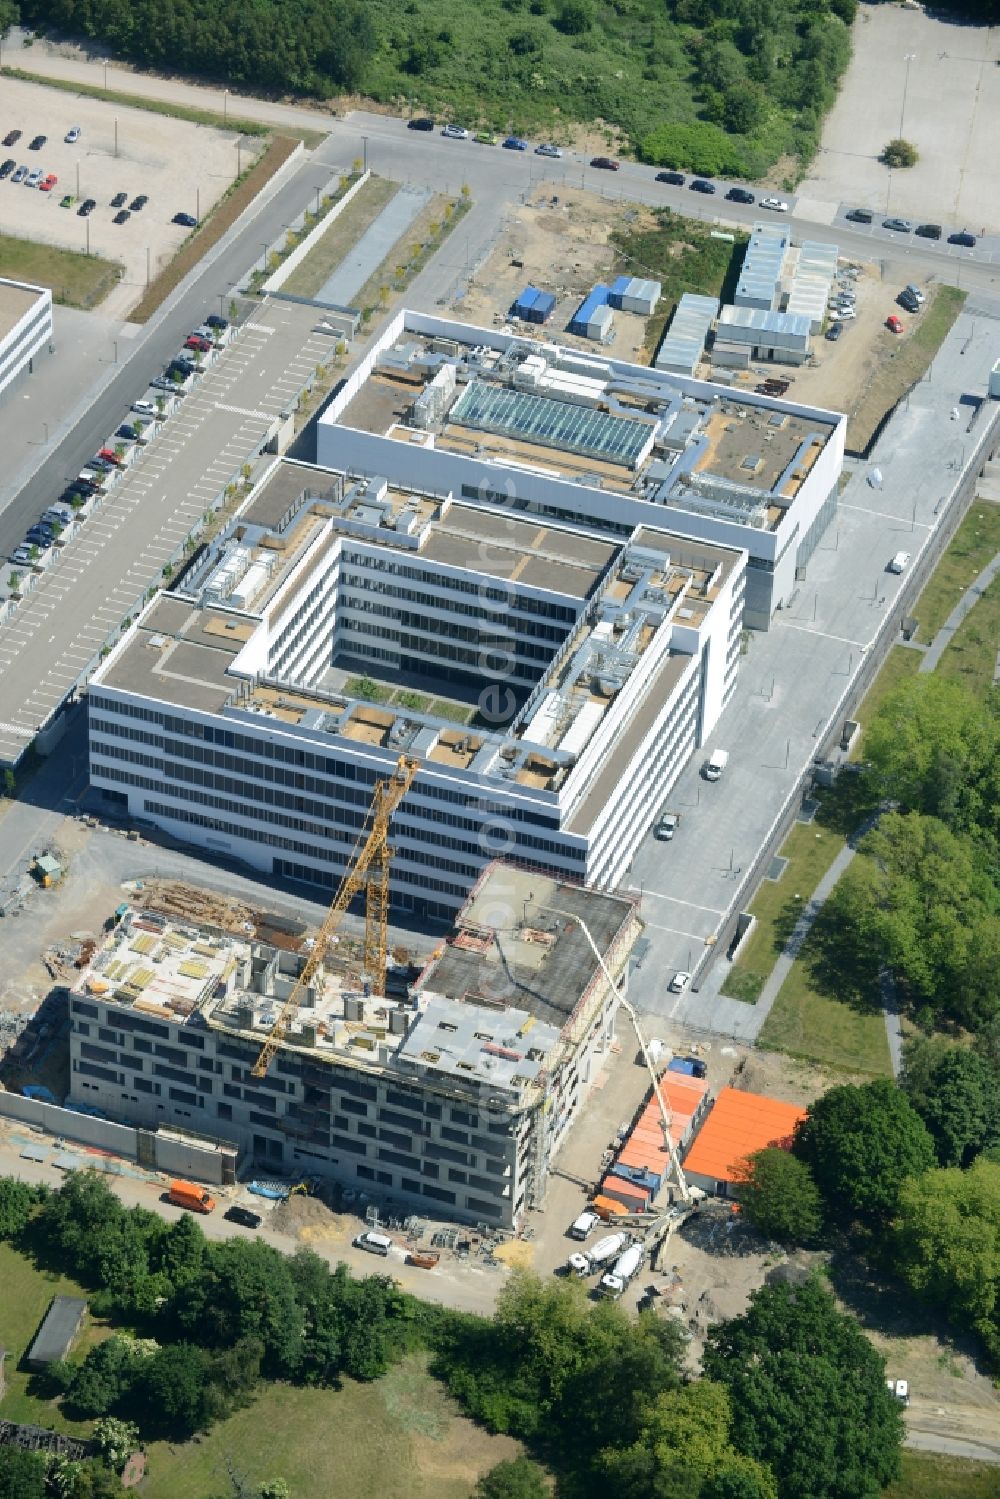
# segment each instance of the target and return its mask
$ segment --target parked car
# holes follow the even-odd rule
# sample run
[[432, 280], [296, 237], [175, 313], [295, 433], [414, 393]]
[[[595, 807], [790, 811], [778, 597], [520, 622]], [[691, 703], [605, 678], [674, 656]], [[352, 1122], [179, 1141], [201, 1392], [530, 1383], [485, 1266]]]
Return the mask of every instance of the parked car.
[[114, 216], [112, 222], [117, 225], [121, 225], [125, 223], [130, 219], [131, 215], [130, 211], [126, 209], [120, 209]]
[[156, 414], [156, 407], [153, 402], [142, 399], [132, 402], [132, 410], [138, 413], [151, 416]]
[[47, 139], [46, 135], [36, 135], [31, 141], [29, 145], [29, 150], [36, 151], [42, 149], [46, 143]]
[[72, 208], [75, 202], [75, 198], [70, 194], [65, 194], [60, 201], [60, 207], [66, 209]]
[[212, 314], [205, 318], [206, 325], [218, 332], [226, 330], [229, 326], [228, 320], [220, 315]]
[[942, 235], [942, 225], [930, 223], [918, 224], [914, 232], [916, 236], [934, 240], [939, 240]]
[[98, 456], [102, 459], [112, 463], [116, 467], [122, 466], [123, 460], [112, 448], [105, 446], [100, 451]]
[[128, 194], [125, 192], [117, 192], [110, 201], [110, 206], [117, 209], [122, 207], [128, 202]]
[[450, 139], [466, 139], [469, 133], [466, 128], [458, 125], [449, 123], [443, 127], [442, 132], [443, 136]]
[[966, 231], [961, 231], [948, 236], [948, 243], [970, 248], [975, 247], [977, 240], [975, 236]]
[[3, 139], [3, 146], [8, 147], [15, 145], [22, 135], [22, 131], [18, 129], [12, 129], [7, 133]]
[[147, 195], [140, 194], [129, 204], [130, 211], [135, 212], [140, 211], [145, 207], [149, 200]]
[[784, 213], [789, 211], [789, 205], [787, 201], [774, 197], [765, 197], [760, 200], [759, 206], [775, 212]]
[[893, 334], [901, 334], [904, 330], [904, 326], [901, 320], [895, 315], [889, 315], [886, 320], [885, 325]]
[[224, 1214], [224, 1219], [252, 1229], [257, 1229], [262, 1221], [262, 1216], [249, 1209], [233, 1203]]
[[87, 217], [91, 214], [96, 206], [96, 200], [87, 197], [77, 210], [78, 216]]
[[684, 174], [673, 170], [662, 170], [656, 174], [656, 180], [670, 185], [681, 186], [685, 184], [686, 179]]
[[921, 304], [907, 289], [905, 289], [897, 296], [896, 303], [912, 314], [919, 312]]
[[883, 227], [892, 231], [902, 233], [908, 233], [912, 232], [913, 226], [911, 221], [900, 218], [892, 217], [883, 220]]
[[591, 159], [590, 165], [592, 168], [605, 170], [616, 171], [620, 170], [620, 162], [616, 159], [605, 156], [598, 156]]
[[848, 211], [845, 216], [848, 221], [864, 224], [872, 224], [874, 215], [871, 210], [855, 208]]
[[408, 122], [408, 129], [427, 132], [435, 130], [435, 122], [433, 118], [429, 117], [415, 117]]
[[0, 166], [0, 180], [10, 175], [14, 170], [16, 166], [16, 161], [12, 158], [8, 158]]
[[493, 146], [497, 144], [498, 137], [493, 133], [488, 131], [480, 131], [475, 133], [474, 140], [478, 143]]
[[525, 152], [529, 149], [529, 143], [522, 138], [514, 136], [508, 136], [502, 143], [503, 149]]
[[65, 143], [75, 144], [81, 137], [82, 131], [81, 126], [74, 125], [69, 129], [64, 138]]
[[16, 167], [11, 178], [12, 183], [18, 184], [24, 182], [28, 175], [28, 167], [22, 164]]
[[836, 321], [826, 330], [825, 338], [829, 341], [837, 341], [841, 336], [844, 330], [844, 326], [842, 322]]
[[32, 550], [20, 544], [11, 554], [11, 559], [15, 564], [23, 566], [29, 565], [33, 562]]
[[42, 181], [39, 185], [41, 192], [51, 192], [53, 188], [57, 185], [58, 179], [55, 174], [50, 173], [44, 177]]
[[192, 228], [197, 227], [198, 221], [196, 217], [186, 212], [180, 212], [174, 215], [172, 222], [182, 226]]
[[41, 169], [32, 169], [27, 175], [24, 180], [24, 185], [30, 188], [37, 188], [43, 177], [43, 173]]
[[206, 353], [210, 351], [212, 347], [211, 343], [207, 338], [191, 335], [185, 340], [184, 347], [188, 349], [202, 353]]
[[670, 992], [675, 993], [680, 993], [684, 991], [690, 983], [692, 976], [691, 972], [680, 970], [674, 974], [669, 985]]
[[183, 395], [184, 393], [178, 382], [171, 379], [164, 375], [154, 378], [150, 383], [152, 387], [172, 394]]
[[904, 551], [899, 551], [890, 560], [887, 565], [887, 571], [894, 574], [901, 574], [907, 566], [910, 560], [910, 554]]
[[743, 204], [753, 204], [755, 200], [754, 194], [748, 190], [740, 187], [731, 187], [725, 195], [727, 200]]
[[557, 158], [562, 158], [562, 149], [550, 143], [544, 143], [539, 145], [535, 149], [535, 153], [546, 157]]
[[694, 178], [689, 185], [690, 190], [704, 194], [716, 194], [717, 188], [715, 184], [703, 178]]

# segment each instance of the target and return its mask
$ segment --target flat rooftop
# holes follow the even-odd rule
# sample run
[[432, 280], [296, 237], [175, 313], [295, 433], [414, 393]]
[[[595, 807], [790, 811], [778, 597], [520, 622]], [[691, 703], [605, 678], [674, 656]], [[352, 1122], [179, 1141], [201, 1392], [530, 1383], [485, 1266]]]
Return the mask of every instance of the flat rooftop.
[[455, 919], [455, 929], [439, 956], [431, 960], [418, 981], [418, 993], [446, 994], [469, 1003], [520, 1007], [541, 1022], [562, 1029], [594, 982], [601, 978], [601, 968], [578, 922], [584, 922], [604, 959], [635, 922], [635, 903], [629, 898], [558, 880], [546, 874], [499, 864], [490, 866]]
[[326, 420], [344, 427], [511, 468], [522, 468], [675, 508], [700, 509], [698, 488], [708, 482], [713, 506], [724, 508], [730, 498], [737, 522], [775, 529], [839, 423], [836, 414], [800, 409], [639, 366], [624, 365], [555, 345], [515, 337], [499, 348], [493, 335], [467, 328], [468, 342], [413, 330], [407, 323], [392, 344], [381, 348], [368, 375], [340, 409], [335, 405]]
[[[395, 485], [374, 474], [359, 478], [281, 460], [227, 529], [177, 584], [152, 602], [94, 679], [97, 684], [187, 708], [245, 719], [249, 714], [348, 741], [541, 790], [557, 791], [645, 652], [674, 624], [696, 628], [705, 620], [739, 553], [641, 526], [627, 544], [583, 536], [540, 519], [489, 510]], [[503, 732], [477, 718], [476, 693], [450, 682], [447, 653], [422, 676], [394, 675], [371, 658], [354, 655], [336, 633], [340, 592], [332, 596], [320, 628], [328, 631], [326, 666], [312, 653], [309, 679], [266, 673], [271, 627], [330, 570], [331, 548], [363, 548], [340, 573], [346, 608], [355, 608], [358, 595], [374, 590], [386, 619], [395, 619], [399, 604], [378, 585], [380, 548], [393, 552], [392, 571], [415, 569], [427, 586], [451, 568], [466, 572], [485, 598], [495, 578], [501, 609], [526, 588], [545, 604], [551, 595], [560, 627], [550, 632], [534, 686], [522, 684], [521, 713]], [[641, 712], [628, 724], [628, 743], [670, 692], [690, 660], [685, 639], [677, 652], [663, 651]], [[598, 805], [590, 798], [573, 816], [583, 832]], [[460, 620], [456, 642], [468, 637]]]
[[44, 290], [25, 284], [0, 278], [0, 341], [4, 340], [27, 313], [44, 298]]

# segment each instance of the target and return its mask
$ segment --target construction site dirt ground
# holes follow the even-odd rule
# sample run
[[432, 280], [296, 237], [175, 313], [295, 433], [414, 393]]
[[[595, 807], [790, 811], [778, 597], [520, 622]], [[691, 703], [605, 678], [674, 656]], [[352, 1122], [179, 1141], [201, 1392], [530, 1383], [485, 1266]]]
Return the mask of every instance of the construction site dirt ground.
[[488, 259], [479, 267], [464, 294], [454, 304], [454, 310], [464, 321], [489, 326], [507, 323], [510, 306], [529, 283], [554, 294], [558, 302], [547, 325], [523, 324], [526, 333], [625, 360], [641, 359], [647, 320], [636, 314], [616, 311], [612, 341], [603, 345], [567, 333], [572, 314], [597, 282], [607, 282], [624, 271], [624, 263], [608, 240], [614, 228], [653, 216], [645, 210], [613, 203], [591, 192], [569, 189], [557, 195], [538, 189], [515, 209]]

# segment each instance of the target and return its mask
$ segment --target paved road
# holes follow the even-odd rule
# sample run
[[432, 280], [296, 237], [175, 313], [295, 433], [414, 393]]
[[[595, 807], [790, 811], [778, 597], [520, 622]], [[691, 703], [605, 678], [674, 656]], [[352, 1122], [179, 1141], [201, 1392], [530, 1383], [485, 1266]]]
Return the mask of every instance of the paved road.
[[274, 417], [288, 405], [330, 351], [330, 338], [313, 332], [313, 310], [298, 305], [265, 303], [187, 396], [135, 464], [65, 548], [0, 633], [0, 691], [4, 721], [0, 728], [0, 759], [13, 761], [80, 678], [125, 616], [134, 613], [213, 500], [237, 476], [248, 455], [261, 447]]
[[[59, 346], [54, 357], [43, 361], [32, 381], [51, 382], [52, 409], [49, 413], [33, 394], [33, 421], [30, 430], [24, 431], [23, 407], [17, 396], [0, 407], [0, 449], [5, 456], [0, 503], [8, 502], [0, 514], [0, 555], [7, 555], [34, 519], [45, 509], [123, 419], [132, 402], [177, 351], [187, 333], [209, 313], [227, 309], [231, 289], [260, 255], [261, 242], [271, 242], [314, 198], [316, 190], [325, 188], [337, 159], [335, 154], [310, 158], [289, 173], [267, 201], [244, 216], [194, 274], [176, 300], [140, 331], [118, 338], [118, 363], [105, 363], [91, 348]], [[55, 365], [69, 357], [75, 376], [70, 385], [75, 399], [67, 406], [66, 370]], [[39, 444], [41, 421], [48, 420], [48, 442]], [[107, 355], [114, 356], [112, 341], [107, 335]]]
[[[884, 628], [892, 634], [902, 611], [895, 602], [937, 551], [947, 503], [980, 433], [966, 430], [972, 407], [962, 401], [967, 391], [982, 393], [996, 353], [998, 322], [963, 314], [934, 362], [930, 378], [920, 383], [885, 431], [871, 466], [851, 464], [836, 518], [808, 565], [808, 573], [790, 607], [776, 614], [769, 632], [753, 634], [741, 666], [737, 691], [713, 735], [712, 744], [732, 751], [725, 776], [713, 785], [701, 780], [699, 756], [684, 770], [669, 800], [685, 814], [677, 837], [666, 845], [650, 839], [640, 850], [625, 882], [642, 893], [649, 949], [632, 977], [631, 996], [641, 1011], [750, 1041], [760, 1029], [759, 1009], [719, 995], [726, 962], [717, 960], [699, 991], [668, 995], [665, 983], [675, 969], [693, 970], [723, 921], [789, 793], [818, 754], [834, 704], [851, 685]], [[890, 556], [904, 548], [914, 557], [902, 578], [885, 571]], [[873, 489], [867, 481], [876, 462], [882, 474], [881, 488]], [[966, 419], [952, 422], [950, 412], [961, 404]], [[994, 409], [986, 402], [980, 422], [990, 421]]]

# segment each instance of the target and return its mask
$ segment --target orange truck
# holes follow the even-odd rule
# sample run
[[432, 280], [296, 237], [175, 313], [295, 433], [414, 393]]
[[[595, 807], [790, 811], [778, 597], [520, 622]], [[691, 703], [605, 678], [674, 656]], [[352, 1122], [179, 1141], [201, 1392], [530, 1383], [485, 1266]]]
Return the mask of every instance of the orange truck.
[[216, 1208], [216, 1200], [203, 1188], [184, 1180], [174, 1180], [171, 1185], [168, 1195], [168, 1200], [175, 1205], [197, 1213], [208, 1214]]

